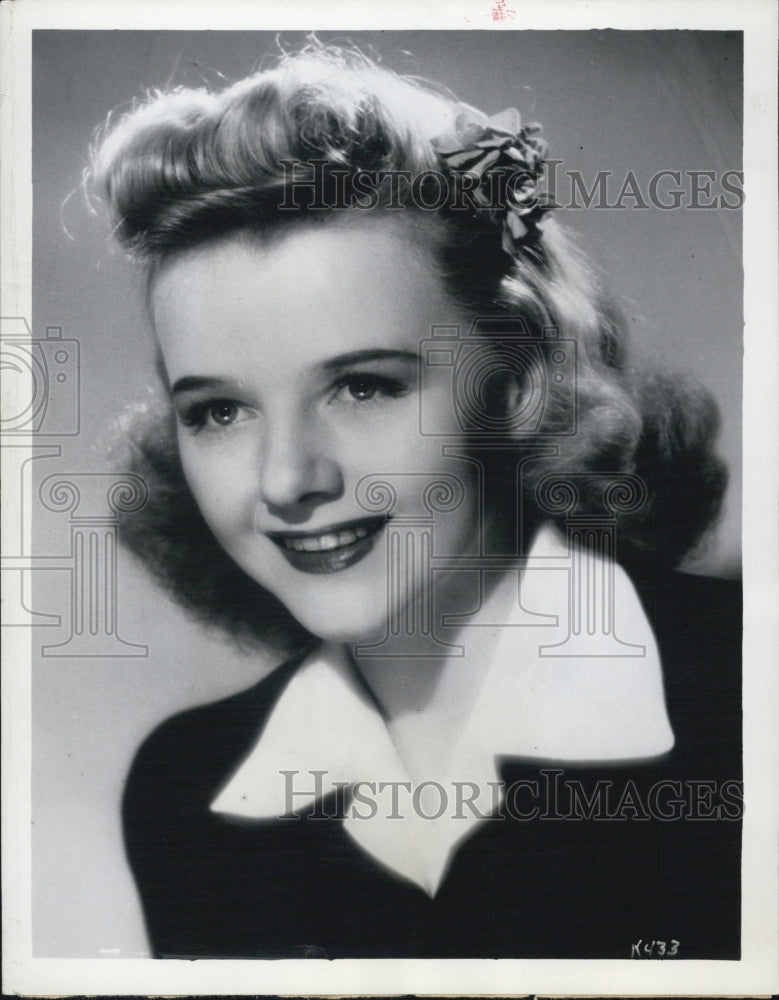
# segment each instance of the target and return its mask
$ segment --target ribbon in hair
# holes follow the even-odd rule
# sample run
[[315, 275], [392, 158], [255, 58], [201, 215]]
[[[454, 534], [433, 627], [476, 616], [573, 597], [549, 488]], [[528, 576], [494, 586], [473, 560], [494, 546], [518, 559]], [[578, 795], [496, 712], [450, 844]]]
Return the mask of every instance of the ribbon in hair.
[[514, 108], [509, 108], [490, 118], [468, 105], [460, 104], [451, 130], [434, 138], [432, 143], [444, 168], [454, 176], [467, 174], [477, 179], [477, 185], [469, 191], [473, 196], [478, 214], [502, 224], [502, 249], [511, 256], [515, 255], [520, 247], [539, 239], [539, 225], [545, 214], [555, 206], [547, 196], [538, 193], [538, 183], [548, 151], [547, 143], [540, 135], [540, 126], [533, 124], [522, 125], [519, 112]]

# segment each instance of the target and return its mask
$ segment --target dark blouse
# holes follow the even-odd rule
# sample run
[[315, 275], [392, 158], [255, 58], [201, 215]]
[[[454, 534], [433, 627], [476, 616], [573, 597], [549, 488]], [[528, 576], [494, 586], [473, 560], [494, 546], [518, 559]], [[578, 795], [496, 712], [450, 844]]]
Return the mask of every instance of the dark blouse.
[[740, 951], [741, 782], [741, 595], [736, 583], [677, 574], [656, 577], [631, 574], [656, 634], [663, 663], [667, 705], [677, 744], [663, 760], [641, 765], [581, 767], [504, 759], [500, 772], [509, 792], [499, 815], [486, 821], [461, 845], [435, 898], [372, 861], [343, 830], [340, 817], [349, 804], [348, 793], [322, 801], [311, 815], [271, 820], [239, 820], [208, 808], [227, 778], [252, 747], [276, 700], [301, 660], [289, 661], [247, 692], [173, 717], [156, 730], [138, 751], [127, 782], [123, 806], [127, 852], [138, 886], [155, 957], [181, 958], [594, 958], [739, 959]]

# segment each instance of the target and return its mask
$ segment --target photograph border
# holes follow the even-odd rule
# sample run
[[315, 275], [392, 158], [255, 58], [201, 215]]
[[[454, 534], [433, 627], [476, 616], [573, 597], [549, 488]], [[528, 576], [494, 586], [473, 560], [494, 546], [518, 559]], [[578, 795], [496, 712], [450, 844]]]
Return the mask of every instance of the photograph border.
[[[186, 7], [187, 30], [359, 30], [398, 29], [504, 30], [685, 28], [744, 31], [744, 50], [744, 433], [743, 567], [744, 577], [744, 784], [742, 956], [740, 961], [637, 962], [629, 960], [254, 960], [54, 959], [33, 957], [31, 891], [31, 712], [30, 637], [25, 629], [5, 629], [3, 635], [3, 991], [25, 995], [247, 994], [500, 995], [533, 993], [625, 995], [661, 994], [708, 995], [779, 992], [779, 790], [777, 622], [779, 548], [776, 525], [779, 474], [776, 456], [779, 424], [776, 187], [776, 19], [772, 0], [660, 2], [539, 2], [516, 4], [451, 0], [444, 9], [431, 3], [375, 6], [344, 0], [326, 7], [302, 0], [281, 14], [268, 3], [228, 2], [211, 6], [178, 0], [147, 0], [81, 3], [73, 0], [13, 0], [0, 6], [0, 42], [2, 53], [2, 146], [14, 154], [3, 158], [0, 188], [3, 317], [31, 318], [32, 225], [31, 156], [31, 33], [35, 28], [177, 30]], [[4, 540], [22, 529], [4, 517]], [[14, 446], [30, 446], [30, 440], [20, 436]]]

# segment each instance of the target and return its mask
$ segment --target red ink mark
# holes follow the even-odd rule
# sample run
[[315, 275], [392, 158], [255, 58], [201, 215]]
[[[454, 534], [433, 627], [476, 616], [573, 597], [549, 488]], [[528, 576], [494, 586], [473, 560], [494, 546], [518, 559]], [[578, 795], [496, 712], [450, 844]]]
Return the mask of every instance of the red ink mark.
[[496, 0], [496, 1], [492, 8], [491, 15], [493, 21], [503, 21], [515, 16], [516, 14], [516, 10], [508, 7], [507, 0]]

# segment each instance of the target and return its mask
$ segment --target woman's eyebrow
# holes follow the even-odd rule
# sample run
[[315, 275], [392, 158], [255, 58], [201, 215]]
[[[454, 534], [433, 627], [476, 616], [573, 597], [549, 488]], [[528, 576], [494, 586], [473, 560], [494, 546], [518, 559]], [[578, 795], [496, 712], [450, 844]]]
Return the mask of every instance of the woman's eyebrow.
[[184, 376], [176, 381], [171, 388], [171, 394], [174, 395], [178, 393], [196, 390], [224, 388], [231, 384], [229, 380], [221, 377], [195, 376]]
[[417, 364], [421, 356], [418, 352], [388, 349], [366, 349], [346, 353], [330, 359], [322, 363], [322, 368], [327, 371], [338, 370], [359, 363], [383, 360], [396, 360]]

